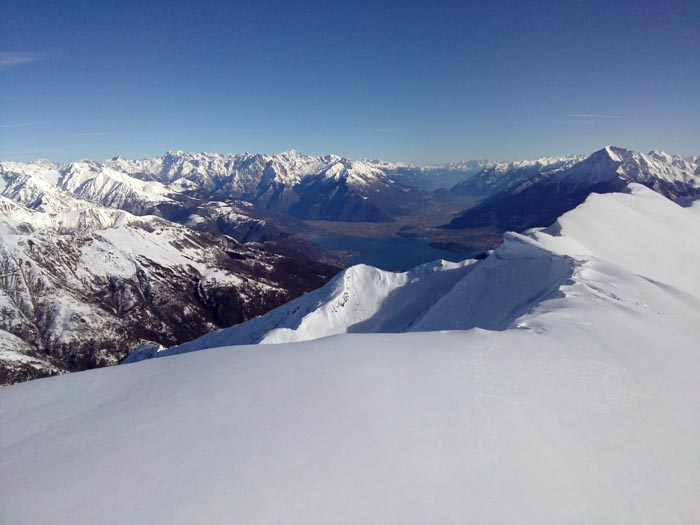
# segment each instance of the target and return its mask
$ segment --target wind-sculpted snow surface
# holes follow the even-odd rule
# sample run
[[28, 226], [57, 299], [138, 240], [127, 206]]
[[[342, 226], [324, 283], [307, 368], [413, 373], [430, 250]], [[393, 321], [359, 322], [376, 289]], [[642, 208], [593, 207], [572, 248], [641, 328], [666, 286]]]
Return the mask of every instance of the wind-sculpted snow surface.
[[[170, 523], [372, 523], [692, 524], [700, 522], [700, 411], [698, 377], [700, 370], [700, 248], [697, 243], [700, 216], [634, 184], [627, 193], [593, 196], [550, 228], [512, 236], [486, 260], [451, 266], [436, 264], [399, 275], [358, 267], [297, 304], [297, 312], [283, 308], [267, 315], [288, 326], [280, 333], [301, 337], [321, 316], [336, 327], [397, 328], [417, 314], [401, 291], [413, 283], [417, 303], [428, 308], [409, 329], [442, 329], [465, 315], [464, 326], [489, 323], [491, 328], [435, 332], [347, 334], [285, 344], [226, 347], [6, 387], [0, 390], [0, 521], [15, 524]], [[358, 281], [365, 296], [342, 298]], [[499, 316], [489, 320], [472, 302]], [[436, 301], [428, 301], [433, 284]]]

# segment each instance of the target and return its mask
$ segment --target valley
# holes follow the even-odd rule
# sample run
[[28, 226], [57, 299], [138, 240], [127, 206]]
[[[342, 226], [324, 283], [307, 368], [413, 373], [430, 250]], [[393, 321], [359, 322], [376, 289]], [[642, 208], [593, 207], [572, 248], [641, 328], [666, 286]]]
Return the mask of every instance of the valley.
[[0, 351], [0, 382], [7, 384], [42, 376], [117, 364], [137, 347], [158, 348], [181, 344], [213, 330], [244, 322], [324, 285], [344, 267], [363, 262], [386, 270], [404, 271], [439, 258], [455, 262], [483, 256], [500, 245], [506, 232], [546, 226], [594, 193], [618, 192], [631, 183], [641, 183], [678, 202], [691, 202], [700, 195], [700, 168], [697, 160], [655, 152], [644, 154], [609, 146], [588, 156], [544, 158], [506, 163], [484, 161], [429, 167], [347, 159], [332, 155], [313, 157], [291, 150], [276, 155], [167, 152], [164, 156], [135, 161], [117, 157], [103, 163], [83, 161], [63, 166], [43, 160], [29, 163], [0, 162], [0, 329], [5, 335]]
[[0, 0], [0, 525], [700, 525], [700, 1], [536, 2], [224, 2], [47, 2]]
[[[584, 522], [662, 522], [683, 523], [700, 514], [696, 495], [700, 480], [695, 453], [700, 417], [697, 402], [698, 339], [700, 335], [700, 215], [634, 182], [620, 192], [591, 196], [548, 228], [510, 235], [487, 259], [425, 264], [402, 274], [360, 265], [347, 269], [324, 286], [262, 316], [172, 348], [141, 348], [120, 366], [2, 388], [0, 506], [9, 523], [96, 523], [105, 515], [117, 522], [275, 522], [282, 513], [286, 522], [307, 523], [310, 513], [321, 522], [334, 522], [341, 507], [344, 523], [361, 522], [368, 514], [386, 523], [452, 522], [487, 517], [486, 522], [508, 523], [515, 514], [527, 523]], [[31, 504], [40, 495], [43, 505]]]

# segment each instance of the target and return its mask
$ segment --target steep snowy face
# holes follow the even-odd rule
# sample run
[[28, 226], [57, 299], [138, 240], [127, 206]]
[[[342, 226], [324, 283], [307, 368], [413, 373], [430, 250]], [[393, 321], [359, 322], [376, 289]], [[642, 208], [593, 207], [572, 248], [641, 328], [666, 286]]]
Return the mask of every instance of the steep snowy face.
[[583, 160], [584, 156], [566, 156], [564, 157], [545, 157], [532, 160], [523, 160], [507, 163], [496, 163], [483, 169], [473, 177], [451, 188], [450, 192], [454, 194], [466, 194], [485, 197], [506, 191], [537, 175], [551, 175], [564, 170]]
[[[419, 316], [409, 329], [428, 330], [475, 326], [467, 331], [351, 334], [285, 344], [227, 347], [0, 388], [0, 508], [7, 523], [93, 524], [108, 518], [118, 523], [336, 523], [506, 523], [573, 524], [587, 523], [684, 524], [700, 522], [700, 488], [698, 374], [700, 367], [700, 249], [696, 242], [700, 217], [644, 187], [632, 184], [627, 193], [594, 195], [549, 228], [508, 236], [502, 247], [482, 262], [451, 266], [433, 265], [405, 274], [390, 274], [359, 266], [286, 313], [279, 334], [304, 336], [319, 320], [387, 329]], [[408, 296], [427, 309], [424, 315], [409, 311]], [[496, 315], [485, 330], [481, 309]], [[413, 281], [415, 294], [401, 295]]]
[[643, 184], [671, 198], [683, 196], [691, 196], [700, 190], [700, 177], [696, 176], [697, 164], [678, 156], [673, 156], [663, 152], [656, 151], [646, 154], [609, 146], [591, 155], [585, 160], [572, 167], [561, 176], [561, 183], [577, 186], [589, 186], [610, 181], [617, 178], [626, 183], [635, 182]]
[[697, 215], [641, 185], [633, 184], [623, 193], [593, 195], [580, 207], [566, 214], [548, 229], [532, 230], [523, 235], [512, 233], [507, 235], [503, 244], [484, 260], [459, 263], [438, 262], [404, 273], [386, 272], [362, 265], [350, 268], [316, 292], [300, 298], [259, 318], [231, 328], [218, 331], [186, 344], [167, 350], [150, 349], [132, 354], [131, 361], [221, 346], [258, 343], [276, 343], [306, 340], [346, 332], [391, 332], [483, 329], [504, 330], [518, 326], [524, 317], [551, 301], [568, 301], [583, 289], [586, 294], [600, 286], [586, 282], [585, 276], [609, 272], [626, 272], [678, 290], [678, 295], [689, 294], [700, 301], [700, 221]]
[[492, 228], [501, 232], [512, 230], [519, 231], [532, 227], [550, 225], [556, 218], [580, 204], [593, 192], [602, 193], [619, 191], [631, 182], [640, 183], [672, 199], [688, 199], [700, 194], [700, 177], [697, 172], [697, 165], [685, 159], [657, 152], [648, 155], [613, 147], [607, 147], [564, 169], [537, 173], [515, 185], [494, 195], [452, 220], [445, 228], [456, 229], [478, 227]]
[[105, 206], [139, 213], [152, 208], [159, 203], [171, 202], [170, 196], [174, 192], [157, 182], [146, 182], [93, 161], [83, 161], [63, 166], [43, 161], [27, 163], [0, 162], [0, 194], [30, 208], [56, 213], [70, 206], [87, 206], [70, 198], [75, 197]]
[[389, 272], [365, 265], [358, 265], [345, 270], [324, 286], [274, 310], [268, 314], [236, 326], [210, 333], [194, 341], [169, 349], [146, 347], [132, 353], [125, 362], [133, 362], [153, 357], [177, 354], [201, 349], [238, 344], [265, 343], [280, 343], [312, 339], [349, 332], [397, 332], [409, 330], [440, 296], [452, 288], [458, 280], [471, 270], [474, 260], [469, 260], [459, 263], [440, 261], [426, 264], [404, 273]]
[[338, 270], [289, 251], [277, 253], [274, 248], [256, 244], [243, 245], [228, 237], [210, 235], [152, 216], [138, 217], [123, 211], [102, 207], [58, 190], [54, 193], [65, 206], [59, 211], [46, 211], [43, 206], [33, 209], [0, 195], [0, 332], [13, 335], [0, 350], [0, 385], [38, 376], [114, 364], [136, 345], [145, 342], [169, 345], [188, 340], [221, 326], [227, 326], [256, 316], [326, 282]]
[[128, 161], [119, 157], [107, 162], [106, 166], [144, 180], [160, 181], [171, 190], [206, 200], [228, 201], [232, 199], [244, 199], [263, 209], [279, 212], [286, 212], [303, 219], [389, 221], [412, 196], [405, 193], [409, 190], [394, 182], [381, 167], [364, 161], [354, 161], [333, 155], [318, 157], [303, 155], [293, 149], [276, 155], [244, 154], [228, 155], [169, 152], [163, 157], [141, 161]]
[[533, 230], [527, 235], [549, 250], [580, 259], [601, 259], [658, 283], [671, 286], [683, 292], [700, 298], [700, 265], [696, 264], [700, 256], [700, 223], [698, 215], [690, 208], [684, 208], [639, 184], [632, 183], [622, 192], [603, 195], [593, 194], [583, 204], [560, 218], [550, 228]]

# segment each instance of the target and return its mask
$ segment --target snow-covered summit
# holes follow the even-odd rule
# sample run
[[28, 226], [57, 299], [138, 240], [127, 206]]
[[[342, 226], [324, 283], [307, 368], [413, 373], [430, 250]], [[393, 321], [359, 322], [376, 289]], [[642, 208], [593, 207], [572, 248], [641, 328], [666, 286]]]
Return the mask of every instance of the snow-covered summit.
[[627, 272], [658, 282], [700, 299], [700, 241], [696, 235], [700, 230], [700, 222], [697, 216], [641, 185], [633, 184], [623, 193], [590, 196], [584, 204], [563, 216], [550, 228], [533, 230], [522, 234], [508, 233], [503, 244], [484, 260], [459, 263], [437, 262], [403, 273], [387, 272], [363, 265], [350, 268], [320, 289], [249, 322], [208, 334], [197, 340], [167, 350], [132, 353], [130, 361], [221, 346], [257, 343], [278, 343], [305, 340], [341, 333], [464, 330], [476, 327], [501, 330], [517, 326], [521, 316], [533, 311], [542, 303], [566, 295], [584, 267], [596, 265], [598, 260]]
[[468, 260], [460, 263], [438, 261], [420, 266], [408, 272], [396, 273], [382, 270], [366, 265], [357, 265], [343, 271], [321, 288], [305, 295], [265, 315], [239, 325], [210, 333], [197, 340], [166, 350], [153, 347], [143, 348], [131, 355], [126, 362], [208, 348], [238, 344], [265, 343], [279, 343], [313, 339], [348, 332], [398, 332], [410, 329], [439, 297], [453, 287], [458, 280], [471, 270], [474, 260]]
[[[700, 469], [696, 438], [700, 433], [698, 387], [700, 324], [700, 215], [634, 183], [625, 193], [593, 195], [550, 227], [512, 235], [486, 260], [458, 265], [433, 264], [405, 274], [390, 274], [362, 266], [347, 272], [326, 289], [297, 302], [298, 312], [287, 311], [277, 334], [292, 335], [299, 342], [220, 348], [1, 388], [0, 437], [0, 508], [7, 523], [92, 524], [108, 519], [120, 523], [310, 523], [511, 523], [575, 524], [580, 523], [686, 524], [700, 522]], [[392, 312], [402, 321], [419, 316], [410, 333], [347, 333], [308, 341], [319, 321], [386, 331], [395, 324]]]
[[454, 186], [449, 190], [454, 194], [469, 194], [479, 196], [493, 195], [510, 189], [535, 176], [543, 174], [553, 174], [564, 170], [583, 160], [584, 156], [564, 156], [562, 157], [545, 157], [529, 160], [521, 160], [510, 162], [497, 162], [487, 166], [473, 177]]
[[658, 191], [672, 192], [673, 188], [677, 186], [686, 186], [700, 190], [700, 178], [696, 173], [698, 166], [694, 163], [679, 156], [673, 156], [663, 152], [656, 151], [646, 154], [611, 146], [607, 146], [561, 174], [560, 181], [564, 184], [570, 184], [578, 186], [588, 186], [609, 181], [618, 178], [626, 183], [635, 182], [644, 184]]
[[109, 207], [130, 210], [142, 209], [150, 205], [170, 201], [170, 196], [173, 192], [160, 183], [140, 180], [108, 166], [92, 161], [82, 161], [62, 166], [44, 161], [36, 161], [28, 163], [0, 162], [0, 194], [26, 206], [50, 212], [59, 212], [69, 206], [83, 206], [75, 198]]
[[[603, 193], [619, 191], [630, 183], [640, 183], [674, 200], [685, 201], [700, 196], [700, 167], [689, 159], [658, 152], [647, 155], [618, 147], [608, 146], [583, 159], [574, 158], [552, 169], [538, 167], [535, 163], [533, 170], [506, 170], [493, 181], [487, 172], [475, 176], [475, 182], [485, 177], [485, 200], [465, 211], [444, 227], [448, 229], [457, 229], [479, 227], [492, 228], [501, 233], [510, 230], [521, 231], [530, 227], [548, 225], [561, 215], [578, 205], [592, 192]], [[479, 187], [467, 181], [464, 187], [473, 193], [478, 193]], [[503, 188], [495, 193], [491, 192], [495, 188]]]

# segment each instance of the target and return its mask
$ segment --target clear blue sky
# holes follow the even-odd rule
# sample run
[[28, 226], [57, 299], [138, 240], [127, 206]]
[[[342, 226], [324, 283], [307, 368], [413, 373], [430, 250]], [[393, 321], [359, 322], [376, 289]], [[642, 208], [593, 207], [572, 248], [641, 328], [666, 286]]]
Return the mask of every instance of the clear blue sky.
[[348, 156], [424, 162], [485, 158], [500, 159], [528, 158], [546, 154], [587, 153], [609, 144], [646, 151], [655, 147], [682, 154], [700, 154], [700, 1], [618, 1], [348, 2], [229, 2], [69, 1], [0, 0], [0, 159], [25, 160], [41, 157], [63, 162], [85, 158], [100, 160], [119, 154], [134, 158], [158, 155], [168, 150], [275, 153], [291, 147], [313, 155], [332, 152]]

